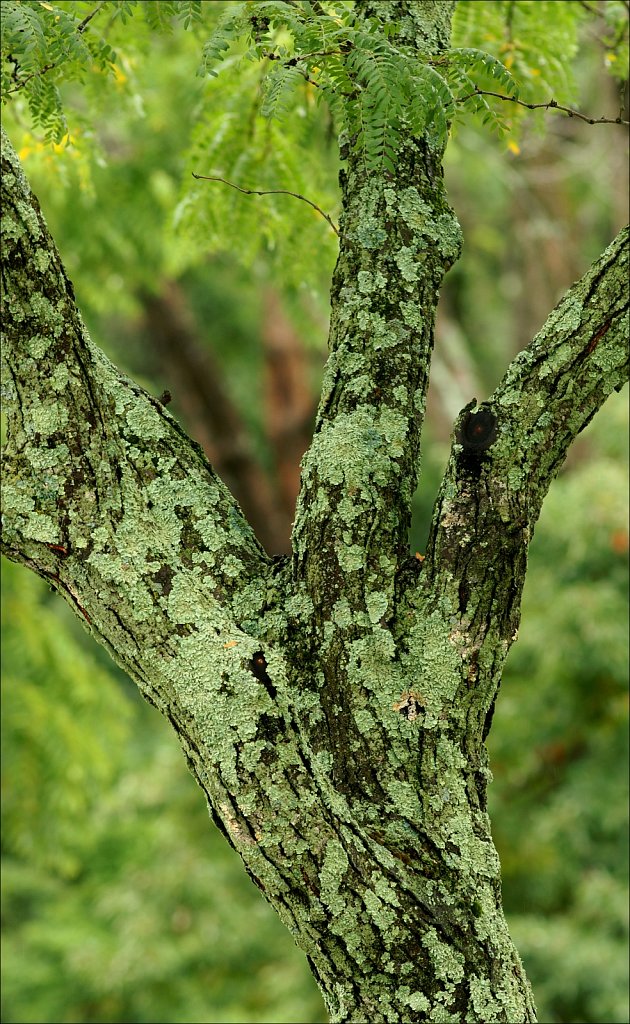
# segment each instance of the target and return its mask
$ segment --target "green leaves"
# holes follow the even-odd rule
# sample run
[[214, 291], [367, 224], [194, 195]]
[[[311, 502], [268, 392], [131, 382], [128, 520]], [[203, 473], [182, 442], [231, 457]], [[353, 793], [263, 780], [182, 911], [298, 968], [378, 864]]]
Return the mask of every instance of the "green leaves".
[[3, 102], [8, 101], [14, 93], [22, 92], [27, 101], [34, 124], [43, 129], [48, 141], [59, 142], [68, 130], [58, 85], [61, 80], [81, 79], [87, 69], [93, 66], [109, 70], [114, 59], [113, 52], [106, 42], [89, 37], [85, 30], [91, 19], [81, 19], [76, 11], [30, 0], [7, 0], [3, 5], [1, 24], [2, 82]]
[[467, 111], [483, 110], [494, 123], [501, 124], [500, 119], [478, 94], [478, 88], [489, 82], [515, 96], [517, 87], [508, 69], [497, 57], [483, 50], [461, 47], [435, 59], [398, 45], [395, 25], [385, 31], [379, 18], [358, 18], [353, 8], [345, 4], [286, 3], [279, 0], [231, 5], [205, 45], [201, 72], [216, 76], [235, 63], [259, 63], [262, 100], [259, 110], [266, 118], [283, 120], [303, 102], [300, 94], [304, 79], [312, 85], [318, 101], [326, 101], [338, 131], [349, 141], [352, 151], [362, 156], [368, 170], [394, 173], [402, 141], [410, 135], [426, 134], [429, 144], [440, 150], [445, 144], [450, 124], [462, 101]]
[[3, 851], [71, 878], [79, 869], [81, 858], [81, 829], [85, 816], [94, 810], [93, 790], [113, 782], [115, 758], [128, 739], [128, 709], [118, 693], [110, 669], [104, 669], [92, 653], [82, 650], [75, 627], [69, 628], [60, 603], [39, 580], [25, 576], [15, 565], [2, 561], [3, 604], [6, 611], [2, 632], [3, 658], [7, 658], [7, 672], [2, 672], [5, 711], [3, 717], [3, 770], [10, 784], [4, 793], [2, 813]]
[[82, 2], [53, 4], [36, 0], [2, 0], [1, 38], [2, 63], [1, 80], [2, 98], [5, 103], [17, 97], [26, 101], [34, 126], [43, 131], [47, 143], [60, 143], [69, 130], [60, 87], [65, 82], [78, 81], [84, 82], [88, 73], [96, 71], [116, 78], [116, 53], [106, 38], [98, 31], [115, 32], [116, 21], [123, 25], [139, 10], [151, 31], [171, 32], [176, 21], [182, 22], [185, 28], [199, 22], [202, 16], [201, 0], [173, 0], [139, 4], [134, 0], [109, 0], [105, 3], [87, 4]]
[[[459, 52], [471, 47], [492, 56], [510, 72], [518, 83], [520, 98], [530, 102], [545, 101], [553, 97], [560, 102], [572, 102], [576, 99], [572, 65], [579, 45], [579, 29], [587, 14], [581, 4], [568, 2], [550, 2], [546, 0], [521, 0], [517, 3], [502, 0], [489, 4], [466, 1], [457, 5], [452, 25], [452, 42]], [[486, 68], [496, 85], [501, 84], [506, 91], [507, 86], [499, 69], [487, 63]]]
[[367, 167], [372, 171], [383, 167], [393, 174], [404, 114], [404, 99], [409, 90], [403, 87], [408, 84], [400, 73], [391, 48], [386, 40], [373, 39], [377, 46], [365, 45], [373, 41], [368, 33], [361, 33], [361, 39], [355, 37], [345, 62], [358, 94], [348, 105], [349, 117], [345, 130], [350, 137], [356, 133], [357, 139], [355, 149], [362, 150]]
[[[604, 60], [623, 77], [627, 47], [627, 18], [620, 0], [608, 0], [602, 16], [591, 15], [579, 3], [520, 0], [482, 3], [459, 0], [453, 23], [453, 48], [440, 54], [422, 53], [402, 44], [398, 24], [361, 16], [351, 3], [272, 0], [202, 3], [197, 0], [107, 0], [106, 4], [68, 1], [4, 0], [2, 24], [2, 88], [4, 100], [13, 102], [18, 125], [31, 120], [41, 136], [25, 139], [22, 147], [70, 141], [70, 159], [84, 167], [117, 158], [106, 128], [108, 105], [124, 103], [136, 124], [151, 114], [143, 71], [169, 43], [168, 60], [185, 60], [192, 95], [176, 134], [193, 136], [185, 164], [172, 172], [183, 176], [175, 232], [169, 237], [169, 251], [184, 254], [198, 246], [206, 252], [230, 246], [245, 263], [279, 258], [294, 282], [313, 281], [315, 264], [328, 266], [337, 244], [321, 217], [286, 197], [246, 198], [223, 186], [192, 182], [190, 172], [219, 175], [241, 186], [262, 190], [284, 189], [307, 196], [335, 218], [338, 137], [344, 154], [358, 156], [371, 173], [395, 174], [406, 138], [421, 135], [439, 152], [455, 127], [474, 118], [500, 135], [515, 131], [519, 123], [536, 116], [511, 100], [572, 102], [573, 88], [570, 70], [584, 18], [600, 31]], [[167, 155], [161, 155], [152, 171], [160, 172]], [[306, 162], [300, 155], [307, 146], [311, 155]], [[186, 38], [180, 27], [194, 29]]]
[[462, 71], [468, 71], [476, 76], [478, 85], [482, 79], [513, 96], [518, 96], [518, 86], [508, 68], [499, 60], [488, 52], [473, 48], [468, 47], [451, 49], [448, 53], [448, 60], [450, 68], [456, 68]]
[[446, 65], [446, 74], [454, 94], [457, 107], [456, 116], [461, 120], [468, 114], [480, 114], [483, 122], [501, 133], [509, 129], [505, 119], [505, 109], [495, 103], [493, 107], [480, 91], [484, 90], [501, 93], [516, 100], [519, 92], [517, 84], [507, 67], [490, 53], [474, 48], [464, 47], [451, 49], [444, 58]]
[[[321, 215], [296, 199], [286, 195], [244, 196], [221, 182], [193, 181], [192, 173], [220, 176], [238, 186], [262, 191], [283, 189], [306, 196], [335, 218], [338, 199], [335, 186], [337, 155], [325, 111], [315, 103], [314, 89], [295, 68], [273, 68], [273, 74], [262, 76], [258, 63], [230, 61], [219, 76], [208, 84], [201, 117], [194, 128], [182, 183], [181, 198], [175, 213], [175, 231], [189, 240], [188, 250], [203, 253], [223, 250], [229, 232], [231, 250], [245, 265], [256, 263], [263, 274], [279, 262], [291, 285], [299, 287], [328, 279], [336, 254], [336, 237]], [[313, 153], [313, 159], [304, 160], [304, 152]]]
[[207, 75], [215, 77], [219, 74], [215, 66], [221, 64], [232, 44], [240, 38], [245, 26], [245, 3], [233, 3], [228, 5], [226, 12], [215, 27], [203, 47], [201, 64], [197, 72], [200, 77]]
[[303, 82], [303, 75], [295, 65], [281, 65], [265, 77], [262, 84], [263, 98], [260, 110], [262, 115], [267, 118], [274, 118], [282, 122], [292, 105], [293, 98], [292, 94], [295, 88]]

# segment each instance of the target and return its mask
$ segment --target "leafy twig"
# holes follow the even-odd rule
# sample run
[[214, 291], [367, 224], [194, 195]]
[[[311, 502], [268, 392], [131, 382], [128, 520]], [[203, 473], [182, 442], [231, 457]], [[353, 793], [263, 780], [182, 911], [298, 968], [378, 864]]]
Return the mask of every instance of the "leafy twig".
[[[319, 83], [311, 78], [306, 71], [298, 65], [303, 59], [302, 55], [299, 58], [295, 57], [289, 59], [283, 62], [283, 67], [295, 67], [296, 69], [306, 81], [317, 88], [319, 88]], [[273, 61], [280, 61], [281, 57], [271, 52], [262, 55], [267, 59]], [[304, 56], [313, 56], [311, 54]]]
[[[17, 84], [14, 88], [7, 90], [8, 94], [15, 93], [24, 87], [28, 82], [34, 78], [42, 76], [51, 70], [58, 66], [59, 60], [45, 65], [38, 70], [33, 72], [21, 79], [16, 78]], [[94, 9], [86, 15], [78, 25], [76, 30], [78, 34], [82, 34], [88, 24], [95, 16], [106, 4], [106, 0], [101, 0]], [[14, 72], [14, 79], [17, 74], [17, 63]]]
[[569, 117], [575, 117], [589, 124], [630, 124], [620, 116], [616, 118], [592, 118], [572, 108], [560, 104], [554, 99], [544, 103], [529, 103], [514, 97], [478, 88], [467, 95], [459, 98], [457, 102], [463, 102], [476, 95], [493, 97], [503, 101], [515, 103], [531, 110], [538, 109], [555, 109], [564, 113]]
[[194, 178], [200, 180], [218, 181], [231, 187], [246, 195], [260, 195], [283, 194], [292, 196], [305, 202], [323, 216], [339, 238], [339, 231], [329, 215], [324, 212], [319, 206], [300, 194], [287, 190], [267, 190], [263, 191], [250, 189], [242, 187], [222, 177], [216, 176], [208, 176], [202, 175], [192, 172]]

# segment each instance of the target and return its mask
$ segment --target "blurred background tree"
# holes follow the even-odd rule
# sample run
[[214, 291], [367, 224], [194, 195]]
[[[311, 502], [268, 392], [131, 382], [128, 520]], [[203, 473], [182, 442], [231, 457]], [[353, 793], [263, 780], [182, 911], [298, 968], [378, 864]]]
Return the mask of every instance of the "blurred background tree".
[[[252, 113], [251, 96], [260, 87], [254, 66], [214, 78], [194, 76], [205, 38], [225, 5], [141, 4], [108, 3], [106, 37], [117, 52], [108, 66], [59, 85], [66, 121], [34, 123], [19, 91], [3, 116], [66, 264], [91, 334], [113, 360], [155, 395], [170, 391], [173, 411], [231, 487], [269, 552], [287, 551], [301, 455], [308, 443], [325, 353], [328, 287], [335, 256], [335, 234], [315, 211], [291, 196], [246, 197], [222, 184], [193, 181], [191, 173], [216, 174], [255, 189], [287, 188], [307, 196], [335, 218], [337, 161], [334, 126], [306, 82], [284, 127]], [[25, 570], [3, 561], [2, 1019], [7, 1022], [324, 1022], [323, 1005], [302, 956], [215, 829], [165, 723], [100, 650], [95, 650], [68, 609]], [[536, 993], [541, 1022], [627, 1021], [627, 751], [628, 397], [615, 395], [584, 433], [549, 495], [532, 544], [520, 639], [509, 658], [490, 741], [495, 782], [490, 795], [495, 837], [502, 861], [506, 913]], [[411, 548], [421, 552], [455, 414], [475, 395], [481, 402], [490, 394], [513, 354], [526, 345], [560, 296], [626, 221], [627, 146], [619, 130], [554, 116], [518, 116], [500, 141], [470, 123], [456, 124], [445, 162], [449, 194], [464, 228], [465, 253], [445, 281]], [[533, 102], [555, 95], [596, 116], [627, 107], [627, 71], [612, 80], [603, 67], [617, 62], [624, 4], [460, 3], [453, 31], [457, 45], [480, 45], [530, 64]], [[575, 83], [537, 65], [525, 29], [505, 20], [510, 6], [525, 20], [549, 5], [561, 27], [565, 8], [576, 35]], [[81, 18], [91, 12], [88, 3], [32, 4]], [[183, 7], [192, 10], [189, 33], [176, 24]]]

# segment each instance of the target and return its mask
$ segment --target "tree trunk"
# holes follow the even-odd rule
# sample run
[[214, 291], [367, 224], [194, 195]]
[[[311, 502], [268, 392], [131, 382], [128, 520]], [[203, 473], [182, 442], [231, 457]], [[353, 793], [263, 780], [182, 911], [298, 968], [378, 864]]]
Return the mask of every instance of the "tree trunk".
[[[545, 493], [571, 442], [627, 373], [626, 230], [561, 301], [529, 348], [518, 356], [490, 400], [477, 410], [473, 401], [458, 417], [424, 561], [408, 557], [407, 545], [439, 285], [460, 250], [459, 228], [444, 193], [439, 153], [424, 138], [405, 140], [395, 177], [367, 171], [352, 155], [342, 176], [343, 204], [339, 257], [333, 280], [329, 358], [313, 440], [305, 457], [291, 558], [270, 560], [203, 454], [161, 404], [117, 371], [87, 337], [60, 259], [10, 143], [3, 134], [3, 279], [6, 297], [3, 395], [9, 426], [3, 473], [3, 552], [46, 578], [74, 608], [88, 629], [171, 722], [216, 822], [308, 957], [334, 1022], [419, 1021], [534, 1022], [532, 996], [501, 907], [499, 864], [486, 811], [487, 757], [484, 745], [507, 651], [516, 635], [528, 543]], [[401, 25], [400, 44], [438, 51], [447, 45], [451, 3], [377, 2], [363, 4], [363, 14]]]

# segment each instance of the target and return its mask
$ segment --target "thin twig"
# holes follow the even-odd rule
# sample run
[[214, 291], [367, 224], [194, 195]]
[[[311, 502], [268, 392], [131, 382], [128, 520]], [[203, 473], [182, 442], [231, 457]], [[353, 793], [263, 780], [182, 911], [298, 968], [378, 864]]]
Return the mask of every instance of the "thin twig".
[[[303, 58], [292, 58], [284, 62], [282, 66], [287, 67], [294, 67], [308, 83], [319, 89], [319, 83], [310, 77], [307, 72], [302, 69], [299, 65]], [[280, 61], [281, 59], [279, 55], [270, 52], [262, 55], [267, 59], [273, 61]], [[304, 55], [308, 57], [312, 55]]]
[[581, 6], [590, 13], [597, 16], [604, 18], [605, 16], [603, 12], [592, 6], [585, 0], [579, 0]]
[[77, 32], [82, 33], [88, 24], [95, 16], [106, 4], [106, 0], [101, 0], [96, 6], [92, 12], [88, 13], [85, 17], [80, 23], [77, 28]]
[[616, 118], [608, 118], [604, 117], [594, 118], [587, 116], [572, 108], [559, 104], [554, 98], [545, 103], [529, 103], [514, 97], [486, 90], [476, 88], [473, 92], [457, 100], [462, 103], [476, 95], [493, 97], [503, 101], [515, 103], [531, 110], [538, 109], [555, 109], [564, 113], [569, 117], [575, 117], [589, 124], [630, 124], [620, 116]]
[[194, 178], [200, 180], [218, 181], [231, 187], [246, 195], [260, 195], [283, 194], [295, 197], [305, 202], [323, 216], [339, 238], [339, 231], [329, 215], [327, 214], [316, 204], [302, 195], [288, 190], [269, 190], [261, 191], [242, 187], [222, 177], [216, 176], [208, 176], [202, 175], [192, 172]]

